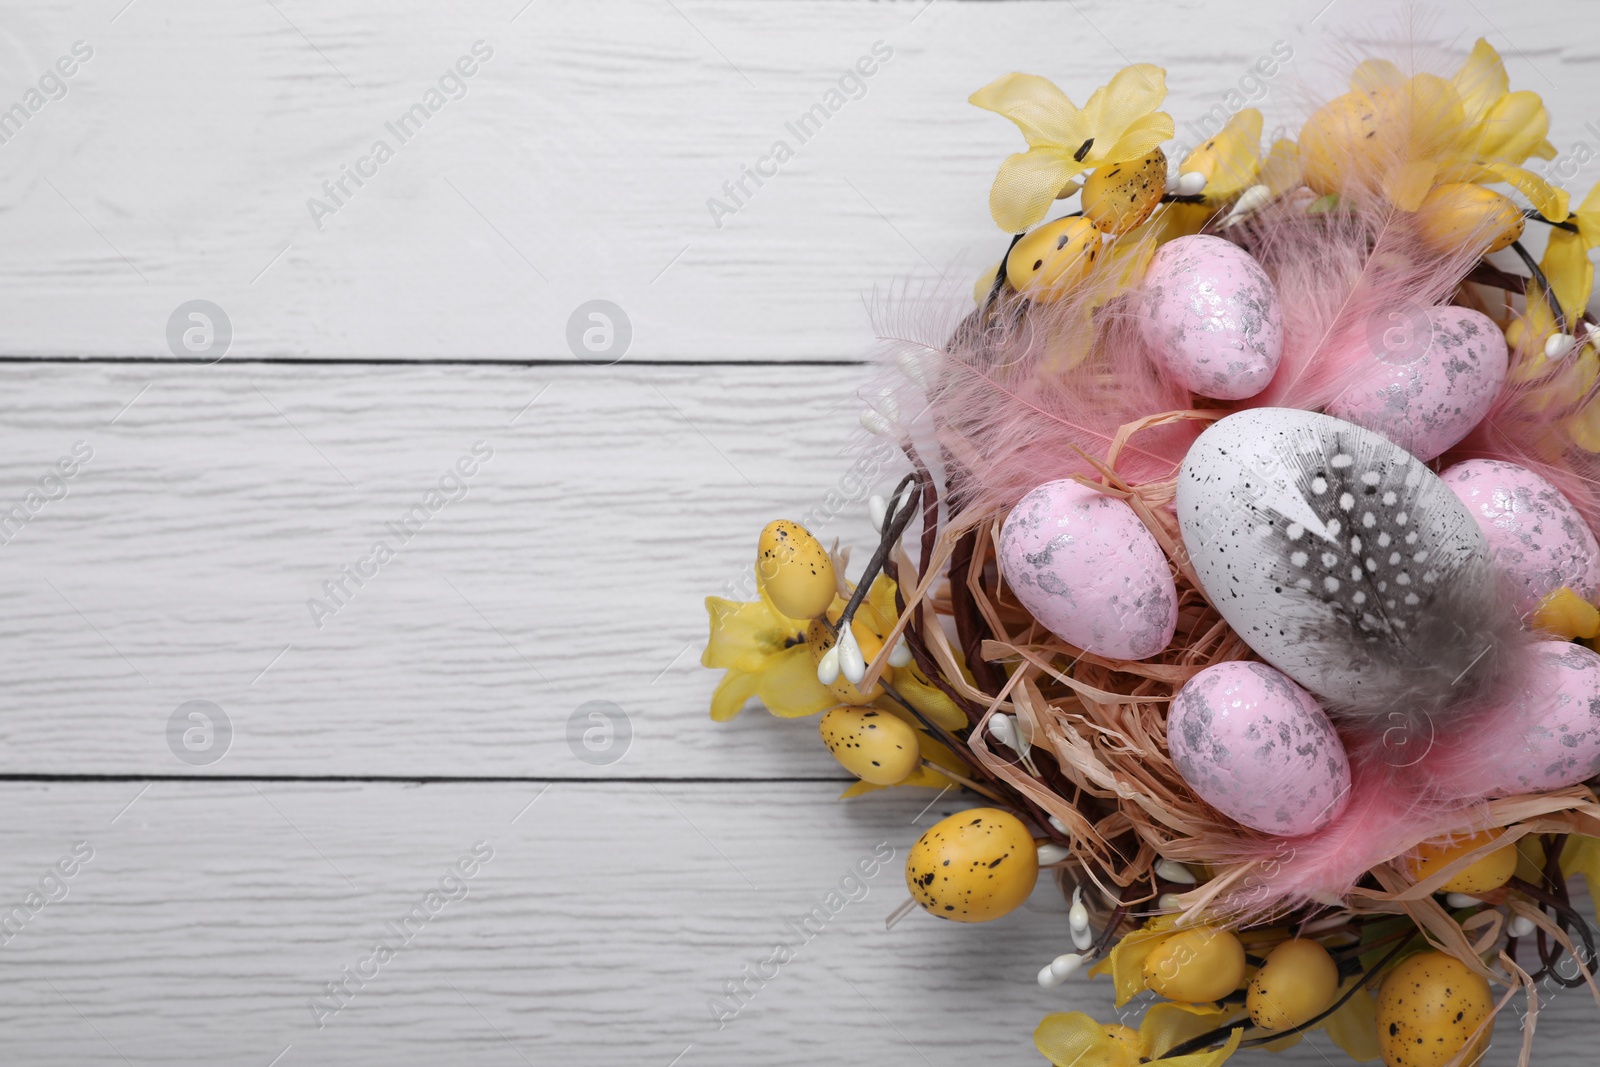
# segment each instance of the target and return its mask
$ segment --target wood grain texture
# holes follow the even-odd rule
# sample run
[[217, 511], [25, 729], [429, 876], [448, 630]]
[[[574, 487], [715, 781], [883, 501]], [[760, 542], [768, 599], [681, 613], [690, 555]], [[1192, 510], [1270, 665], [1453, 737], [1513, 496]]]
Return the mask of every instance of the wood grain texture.
[[[1086, 0], [1080, 3], [838, 2], [487, 0], [444, 8], [418, 0], [320, 5], [303, 0], [111, 4], [50, 0], [17, 12], [0, 32], [4, 101], [14, 100], [78, 39], [95, 55], [0, 151], [0, 284], [27, 292], [27, 313], [0, 322], [0, 352], [167, 355], [166, 320], [182, 301], [210, 298], [232, 318], [234, 356], [569, 358], [567, 319], [586, 300], [614, 300], [633, 322], [632, 358], [855, 358], [868, 344], [861, 295], [902, 276], [947, 274], [958, 296], [1005, 245], [987, 216], [986, 191], [999, 161], [1021, 144], [1011, 124], [965, 104], [967, 94], [1009, 69], [1054, 76], [1080, 100], [1127, 61], [1163, 63], [1181, 136], [1282, 40], [1296, 57], [1261, 89], [1269, 124], [1300, 124], [1308, 94], [1336, 84], [1337, 35], [1394, 35], [1398, 17], [1380, 0], [1306, 0], [1270, 8], [1244, 0]], [[1600, 145], [1583, 124], [1600, 121], [1589, 87], [1600, 46], [1573, 5], [1483, 0], [1453, 8], [1419, 33], [1461, 55], [1481, 33], [1504, 52], [1515, 84], [1543, 93], [1552, 105], [1556, 146]], [[494, 56], [404, 144], [386, 129], [481, 39]], [[803, 141], [788, 129], [881, 41], [894, 54]], [[381, 140], [395, 153], [317, 225], [307, 204]], [[782, 140], [795, 154], [759, 187], [743, 176]], [[713, 217], [712, 198], [739, 205], [735, 215]], [[735, 202], [722, 186], [743, 180]]]
[[[201, 698], [221, 705], [236, 731], [227, 757], [194, 773], [248, 774], [839, 777], [811, 723], [778, 722], [759, 709], [720, 727], [706, 717], [716, 673], [699, 667], [709, 594], [748, 600], [756, 534], [774, 516], [806, 517], [822, 536], [866, 545], [865, 496], [891, 487], [898, 472], [843, 455], [858, 411], [850, 397], [861, 368], [572, 368], [104, 365], [0, 364], [0, 523], [80, 440], [94, 455], [28, 523], [0, 527], [0, 646], [16, 669], [0, 724], [0, 773], [189, 773], [167, 747], [166, 722], [180, 703]], [[633, 745], [621, 761], [598, 767], [577, 760], [567, 742], [568, 716], [588, 700], [610, 700], [632, 719]], [[437, 513], [412, 512], [478, 441], [494, 454]], [[359, 588], [340, 572], [370, 558], [379, 540], [396, 554]], [[326, 581], [344, 582], [344, 605], [322, 590]], [[419, 529], [406, 541], [395, 534], [403, 521]]]
[[[944, 923], [917, 911], [891, 932], [882, 919], [905, 896], [901, 866], [908, 844], [938, 817], [970, 805], [947, 797], [926, 812], [921, 797], [881, 795], [840, 806], [828, 784], [673, 785], [555, 783], [409, 786], [167, 783], [0, 784], [7, 818], [1, 832], [0, 910], [23, 904], [51, 867], [85, 841], [93, 857], [3, 942], [0, 1017], [8, 1064], [141, 1064], [257, 1067], [326, 1064], [656, 1064], [811, 1067], [819, 1063], [1040, 1064], [1028, 1035], [1048, 1010], [1088, 1010], [1110, 1019], [1108, 980], [1079, 978], [1056, 990], [1039, 989], [1033, 971], [1068, 945], [1063, 900], [1047, 879], [1021, 911], [983, 927]], [[1579, 992], [1555, 991], [1540, 1021], [1541, 1063], [1576, 1063], [1595, 1005]], [[480, 841], [493, 853], [471, 877], [444, 884], [444, 902], [404, 945], [392, 931]], [[730, 1013], [707, 1005], [787, 939], [796, 953]], [[1332, 1054], [1321, 1035], [1270, 1062], [1292, 1067], [1321, 1067]], [[1514, 1015], [1507, 1016], [1491, 1064], [1513, 1063]], [[340, 999], [326, 991], [349, 967], [368, 978]], [[784, 925], [822, 907], [809, 941]], [[864, 879], [857, 863], [893, 849], [894, 857]], [[367, 962], [381, 941], [396, 950], [377, 970]]]

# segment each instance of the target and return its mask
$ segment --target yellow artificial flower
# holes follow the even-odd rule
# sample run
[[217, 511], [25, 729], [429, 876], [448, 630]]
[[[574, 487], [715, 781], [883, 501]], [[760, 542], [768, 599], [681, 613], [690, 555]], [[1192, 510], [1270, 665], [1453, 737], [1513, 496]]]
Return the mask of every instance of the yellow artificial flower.
[[816, 668], [804, 639], [807, 622], [787, 618], [779, 612], [757, 582], [759, 600], [744, 603], [708, 596], [705, 601], [709, 617], [709, 639], [701, 659], [703, 666], [727, 670], [713, 694], [710, 711], [712, 720], [727, 721], [738, 715], [748, 700], [755, 696], [777, 717], [792, 718], [821, 713], [838, 702], [834, 694], [817, 679]]
[[1261, 165], [1260, 147], [1263, 125], [1262, 115], [1256, 108], [1244, 108], [1233, 115], [1219, 132], [1190, 153], [1180, 165], [1180, 174], [1199, 173], [1207, 179], [1203, 192], [1207, 199], [1216, 200], [1227, 199], [1256, 183], [1256, 177]]
[[1016, 73], [1005, 75], [971, 95], [968, 102], [1012, 120], [1021, 130], [1030, 148], [1009, 157], [1000, 168], [990, 194], [991, 215], [1002, 230], [1018, 234], [1041, 220], [1065, 186], [1078, 175], [1102, 164], [1140, 158], [1175, 134], [1172, 117], [1156, 110], [1166, 97], [1165, 69], [1140, 63], [1119, 71], [1106, 86], [1096, 89], [1081, 111], [1057, 86], [1040, 76]]
[[1563, 876], [1569, 878], [1579, 873], [1585, 878], [1591, 899], [1595, 902], [1597, 918], [1600, 918], [1600, 839], [1577, 834], [1569, 834], [1563, 846], [1559, 862]]
[[1302, 176], [1299, 147], [1294, 141], [1282, 137], [1272, 145], [1268, 158], [1260, 167], [1256, 180], [1260, 184], [1266, 186], [1273, 199], [1282, 196], [1301, 184]]
[[1577, 226], [1579, 234], [1585, 247], [1590, 250], [1600, 246], [1600, 183], [1597, 183], [1578, 207], [1572, 210], [1570, 221]]
[[1056, 1067], [1137, 1067], [1142, 1063], [1167, 1067], [1221, 1067], [1238, 1048], [1244, 1028], [1235, 1027], [1221, 1048], [1175, 1056], [1164, 1054], [1190, 1039], [1219, 1027], [1230, 1012], [1209, 1006], [1163, 1003], [1152, 1006], [1146, 1013], [1137, 1031], [1123, 1024], [1102, 1024], [1083, 1012], [1053, 1013], [1045, 1016], [1033, 1035], [1037, 1049]]
[[1546, 139], [1549, 117], [1537, 93], [1511, 93], [1498, 54], [1481, 38], [1466, 62], [1451, 80], [1425, 73], [1406, 78], [1392, 62], [1369, 59], [1358, 66], [1351, 80], [1351, 92], [1325, 105], [1307, 123], [1299, 141], [1308, 163], [1308, 180], [1322, 193], [1336, 192], [1354, 176], [1377, 167], [1383, 170], [1374, 175], [1387, 198], [1402, 210], [1415, 211], [1433, 186], [1451, 182], [1512, 185], [1548, 220], [1563, 221], [1568, 215], [1568, 194], [1521, 166], [1531, 154], [1550, 159], [1556, 152]]

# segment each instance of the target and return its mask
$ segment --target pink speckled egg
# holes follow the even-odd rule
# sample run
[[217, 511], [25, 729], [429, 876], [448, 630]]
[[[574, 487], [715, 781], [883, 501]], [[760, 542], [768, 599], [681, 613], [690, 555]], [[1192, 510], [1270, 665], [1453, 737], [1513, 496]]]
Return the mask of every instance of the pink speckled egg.
[[1300, 836], [1321, 828], [1342, 812], [1350, 794], [1351, 778], [1347, 754], [1335, 729], [1314, 697], [1276, 669], [1258, 662], [1237, 661], [1214, 665], [1199, 672], [1182, 687], [1170, 706], [1167, 725], [1168, 749], [1178, 772], [1202, 799], [1243, 825], [1276, 835]]
[[1500, 787], [1487, 791], [1494, 794], [1515, 795], [1556, 789], [1582, 782], [1600, 772], [1600, 655], [1581, 645], [1554, 639], [1534, 645], [1536, 665], [1532, 682], [1517, 704], [1505, 711], [1525, 718], [1521, 747], [1506, 746], [1498, 765], [1506, 777]]
[[1371, 369], [1328, 406], [1327, 413], [1380, 433], [1424, 462], [1436, 457], [1463, 439], [1484, 417], [1508, 374], [1508, 351], [1503, 333], [1487, 316], [1467, 308], [1444, 306], [1414, 310], [1415, 323], [1405, 323], [1388, 332], [1375, 331], [1367, 340], [1377, 358], [1371, 362]]
[[1600, 543], [1569, 500], [1549, 482], [1526, 468], [1502, 461], [1475, 459], [1450, 466], [1440, 475], [1473, 516], [1488, 543], [1495, 566], [1510, 579], [1518, 595], [1518, 608], [1525, 613], [1533, 610], [1544, 596], [1566, 585], [1590, 602], [1600, 601]]
[[1144, 280], [1143, 337], [1170, 374], [1195, 394], [1218, 399], [1244, 399], [1264, 390], [1278, 368], [1283, 342], [1281, 314], [1275, 287], [1258, 262], [1236, 245], [1212, 235], [1183, 236], [1161, 246], [1150, 262]]
[[1177, 616], [1177, 595], [1169, 565], [1157, 542], [1128, 504], [1073, 480], [1059, 480], [1036, 487], [1017, 504], [1003, 525], [998, 548], [1001, 572], [1016, 596], [1040, 623], [1068, 643], [1093, 654], [1119, 659], [1139, 660], [1162, 652], [1173, 638]]

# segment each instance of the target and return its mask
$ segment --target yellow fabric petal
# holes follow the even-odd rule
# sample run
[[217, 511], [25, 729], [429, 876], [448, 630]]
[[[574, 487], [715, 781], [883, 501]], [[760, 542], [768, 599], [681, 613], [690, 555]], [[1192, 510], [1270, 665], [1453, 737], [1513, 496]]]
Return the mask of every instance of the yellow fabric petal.
[[1036, 1047], [1056, 1067], [1136, 1067], [1138, 1060], [1137, 1054], [1092, 1017], [1081, 1012], [1047, 1014], [1033, 1033]]
[[1542, 178], [1520, 167], [1504, 162], [1480, 160], [1447, 168], [1438, 175], [1438, 181], [1476, 182], [1482, 184], [1506, 183], [1512, 186], [1528, 198], [1533, 207], [1547, 220], [1553, 222], [1565, 221], [1568, 216], [1568, 195], [1566, 190], [1553, 186]]
[[1061, 187], [1069, 180], [1086, 169], [1086, 164], [1076, 161], [1058, 149], [1040, 147], [1010, 156], [1002, 163], [991, 190], [990, 207], [993, 219], [1000, 228], [1011, 233], [1023, 232], [1043, 219]]
[[1207, 177], [1205, 193], [1208, 198], [1226, 198], [1255, 183], [1260, 161], [1260, 144], [1263, 122], [1261, 113], [1255, 108], [1244, 108], [1231, 117], [1223, 129], [1189, 154], [1180, 166], [1180, 173], [1197, 172]]
[[1055, 84], [1039, 75], [1012, 73], [1002, 76], [969, 96], [970, 104], [1001, 115], [1017, 125], [1030, 147], [1065, 146], [1068, 153], [1075, 152], [1083, 141], [1093, 136], [1085, 116]]
[[1416, 211], [1427, 194], [1434, 185], [1438, 170], [1437, 163], [1430, 159], [1416, 159], [1392, 170], [1386, 175], [1383, 184], [1385, 195], [1400, 209], [1406, 211]]
[[1496, 100], [1508, 92], [1509, 80], [1500, 56], [1484, 38], [1478, 38], [1469, 56], [1451, 80], [1460, 96], [1470, 121], [1475, 121], [1487, 113]]
[[1115, 987], [1115, 1006], [1121, 1007], [1146, 988], [1143, 970], [1144, 961], [1162, 942], [1172, 936], [1170, 917], [1163, 916], [1123, 936], [1112, 949], [1107, 959], [1102, 961], [1092, 970], [1091, 974], [1110, 973]]
[[[1101, 151], [1108, 151], [1136, 121], [1148, 115], [1161, 105], [1167, 94], [1164, 69], [1150, 64], [1134, 64], [1119, 71], [1108, 84], [1094, 91], [1082, 111], [1089, 135], [1094, 137]], [[1136, 153], [1132, 159], [1149, 151], [1148, 147]]]
[[860, 780], [848, 787], [839, 795], [838, 800], [844, 800], [851, 799], [858, 796], [887, 787]]
[[1351, 89], [1360, 92], [1370, 93], [1378, 90], [1399, 88], [1406, 83], [1406, 77], [1394, 63], [1383, 59], [1368, 59], [1358, 65], [1352, 75], [1350, 82]]
[[710, 717], [717, 722], [730, 721], [738, 715], [751, 698], [755, 697], [760, 675], [729, 669], [713, 693], [710, 709]]
[[1280, 197], [1301, 184], [1301, 170], [1298, 145], [1292, 140], [1283, 138], [1274, 142], [1267, 160], [1262, 164], [1255, 181], [1266, 186], [1274, 197]]
[[869, 590], [864, 602], [877, 615], [872, 621], [874, 631], [881, 637], [890, 630], [898, 619], [896, 607], [896, 597], [897, 585], [893, 580], [880, 573]]
[[1139, 1026], [1139, 1032], [1142, 1055], [1153, 1060], [1158, 1059], [1168, 1051], [1187, 1041], [1222, 1025], [1231, 1012], [1209, 1004], [1199, 1005], [1176, 1002], [1159, 1002], [1149, 1008]]
[[[1378, 1059], [1381, 1053], [1378, 1041], [1375, 998], [1371, 990], [1360, 990], [1321, 1024], [1331, 1038], [1353, 1061], [1366, 1062]], [[1340, 995], [1361, 979], [1353, 977], [1342, 989]]]
[[1222, 1047], [1208, 1052], [1199, 1052], [1181, 1056], [1164, 1058], [1153, 1063], [1151, 1067], [1219, 1067], [1229, 1059], [1238, 1048], [1242, 1038], [1243, 1027], [1232, 1029], [1228, 1040]]
[[1545, 141], [1549, 125], [1549, 117], [1540, 97], [1534, 92], [1522, 91], [1506, 94], [1496, 101], [1483, 119], [1473, 153], [1479, 157], [1499, 159], [1519, 164], [1535, 153]]
[[914, 665], [897, 671], [893, 684], [898, 692], [922, 714], [943, 728], [953, 731], [966, 728], [969, 724], [967, 716], [946, 694], [926, 681], [918, 668]]
[[1137, 119], [1124, 129], [1119, 137], [1101, 154], [1098, 147], [1087, 155], [1086, 162], [1115, 162], [1138, 159], [1174, 136], [1175, 126], [1171, 116], [1163, 112], [1154, 112]]
[[1563, 847], [1560, 860], [1561, 872], [1568, 878], [1580, 873], [1586, 881], [1591, 899], [1595, 904], [1598, 918], [1600, 915], [1600, 839], [1571, 833]]
[[701, 658], [701, 665], [712, 668], [729, 668], [749, 672], [758, 670], [768, 657], [783, 648], [787, 640], [801, 636], [804, 629], [775, 614], [762, 602], [736, 602], [717, 597], [707, 597], [705, 603], [709, 617], [709, 638]]
[[1569, 322], [1575, 321], [1587, 305], [1593, 285], [1594, 269], [1581, 235], [1564, 229], [1553, 228], [1549, 231], [1547, 248], [1541, 262], [1541, 266]]
[[1600, 245], [1600, 183], [1597, 182], [1572, 215], [1586, 246], [1592, 249]]
[[1544, 868], [1547, 857], [1542, 843], [1536, 835], [1529, 834], [1517, 840], [1518, 863], [1515, 872], [1515, 876], [1536, 886], [1542, 885], [1544, 878]]
[[760, 674], [756, 694], [774, 715], [784, 718], [796, 718], [817, 714], [838, 703], [837, 697], [817, 679], [816, 668], [808, 648], [803, 643], [771, 657]]

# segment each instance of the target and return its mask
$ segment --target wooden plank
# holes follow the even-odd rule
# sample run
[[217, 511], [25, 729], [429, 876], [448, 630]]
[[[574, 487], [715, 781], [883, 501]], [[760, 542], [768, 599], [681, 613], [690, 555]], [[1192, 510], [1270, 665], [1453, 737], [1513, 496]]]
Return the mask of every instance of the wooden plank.
[[[974, 1062], [1035, 1063], [1030, 1032], [1048, 1010], [1085, 1010], [1112, 1020], [1107, 980], [1075, 979], [1055, 991], [1038, 988], [1033, 972], [1067, 943], [1063, 903], [1053, 885], [1042, 885], [1022, 911], [984, 927], [943, 923], [917, 912], [888, 932], [882, 918], [902, 899], [904, 850], [933, 820], [968, 804], [894, 795], [838, 806], [827, 784], [648, 785], [643, 783], [523, 785], [159, 783], [0, 784], [6, 811], [0, 903], [20, 906], [60, 859], [93, 850], [73, 876], [45, 886], [57, 897], [20, 922], [2, 948], [12, 964], [0, 971], [0, 1017], [10, 1062], [240, 1065], [425, 1063], [635, 1063], [801, 1067], [830, 1062], [956, 1065]], [[1580, 992], [1561, 992], [1540, 1018], [1540, 1062], [1573, 1062], [1596, 1009]], [[717, 1022], [707, 1004], [789, 938], [796, 954]], [[393, 931], [477, 847], [475, 873], [446, 883], [428, 921], [410, 918], [408, 942]], [[785, 925], [817, 907], [826, 915], [808, 941]], [[1273, 1062], [1321, 1067], [1324, 1054], [1307, 1044]], [[1509, 1063], [1515, 1016], [1507, 1016], [1492, 1063]], [[395, 948], [393, 959], [369, 964], [380, 941]], [[348, 995], [330, 997], [326, 984], [348, 980]], [[872, 856], [895, 854], [874, 871]]]
[[[1379, 0], [1306, 1], [1267, 11], [1249, 0], [894, 4], [816, 2], [502, 0], [446, 10], [420, 0], [319, 5], [300, 0], [199, 5], [175, 20], [160, 3], [98, 5], [52, 0], [32, 5], [9, 26], [7, 104], [81, 39], [94, 54], [8, 142], [0, 190], [0, 284], [28, 299], [0, 322], [0, 353], [170, 356], [167, 321], [180, 304], [202, 298], [222, 306], [232, 324], [231, 356], [569, 358], [568, 319], [589, 300], [612, 300], [630, 320], [632, 359], [854, 358], [868, 346], [861, 294], [903, 276], [947, 274], [958, 297], [1004, 247], [986, 212], [986, 191], [999, 161], [1021, 144], [1011, 124], [965, 104], [966, 95], [1010, 68], [1054, 76], [1079, 100], [1128, 61], [1165, 63], [1179, 134], [1243, 85], [1274, 123], [1300, 124], [1307, 82], [1328, 89], [1335, 34], [1393, 34], [1396, 18]], [[1586, 86], [1597, 52], [1568, 5], [1480, 0], [1423, 29], [1461, 55], [1482, 32], [1504, 52], [1516, 85], [1544, 93], [1555, 112], [1551, 138], [1565, 152], [1598, 148]], [[388, 129], [464, 57], [476, 73], [403, 141]], [[1246, 79], [1279, 40], [1296, 58], [1263, 83]], [[758, 187], [747, 176], [782, 140], [795, 154]], [[797, 136], [789, 127], [820, 103], [827, 121]], [[394, 152], [381, 166], [369, 160], [378, 139]], [[344, 172], [360, 165], [370, 175], [357, 187]], [[481, 63], [471, 53], [478, 40], [494, 55]]]
[[[807, 518], [822, 536], [867, 545], [866, 495], [887, 490], [899, 472], [842, 453], [855, 428], [857, 368], [558, 368], [57, 364], [0, 364], [0, 521], [32, 492], [66, 494], [0, 531], [0, 649], [13, 669], [0, 722], [0, 772], [27, 773], [661, 776], [839, 776], [810, 723], [777, 722], [758, 710], [727, 726], [706, 718], [716, 674], [697, 665], [706, 634], [706, 594], [753, 598], [750, 571], [758, 529], [773, 517]], [[226, 758], [208, 765], [186, 765], [168, 748], [168, 719], [192, 699], [222, 706], [235, 731]], [[568, 745], [568, 718], [590, 700], [612, 701], [631, 718], [632, 747], [619, 762], [584, 763]], [[477, 470], [434, 515], [418, 509], [464, 456]], [[64, 482], [49, 474], [78, 441], [93, 454]], [[373, 547], [381, 540], [395, 555], [380, 567]], [[356, 586], [344, 567], [378, 571]]]

